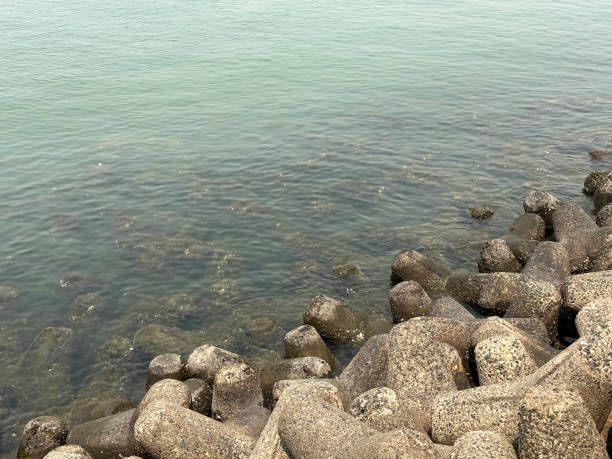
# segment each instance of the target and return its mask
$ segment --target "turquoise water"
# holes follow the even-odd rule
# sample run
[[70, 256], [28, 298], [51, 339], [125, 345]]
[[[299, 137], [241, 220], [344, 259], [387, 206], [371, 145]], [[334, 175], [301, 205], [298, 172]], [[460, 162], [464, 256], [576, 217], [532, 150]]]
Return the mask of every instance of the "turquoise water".
[[[476, 269], [477, 241], [501, 234], [521, 211], [521, 199], [530, 189], [542, 188], [592, 209], [580, 192], [583, 177], [592, 169], [610, 167], [609, 162], [591, 160], [588, 150], [612, 147], [612, 7], [606, 1], [437, 1], [342, 2], [244, 1], [76, 2], [32, 0], [2, 3], [0, 21], [0, 284], [17, 288], [20, 294], [0, 307], [0, 421], [2, 452], [12, 451], [24, 421], [44, 413], [70, 414], [92, 392], [101, 399], [124, 396], [136, 402], [143, 393], [146, 364], [156, 350], [179, 350], [176, 343], [141, 346], [133, 335], [151, 322], [183, 329], [182, 343], [211, 342], [248, 355], [282, 356], [282, 333], [301, 324], [301, 313], [311, 297], [321, 292], [338, 298], [365, 312], [373, 308], [386, 312], [390, 262], [399, 249], [413, 247], [452, 265]], [[41, 370], [19, 360], [39, 331], [51, 325], [75, 330], [62, 400], [26, 387]], [[79, 293], [59, 288], [59, 279], [75, 271], [91, 276], [106, 305], [84, 322], [72, 321], [71, 305]], [[160, 298], [179, 293], [190, 295], [187, 313], [160, 314]], [[258, 317], [272, 317], [278, 328], [264, 337], [246, 333], [248, 322]], [[332, 275], [332, 266], [351, 262], [361, 267], [363, 278], [347, 280]], [[465, 208], [484, 203], [497, 212], [489, 222], [471, 221]], [[92, 390], [95, 380], [105, 380], [104, 391]], [[337, 353], [347, 359], [354, 350], [338, 349]], [[120, 351], [103, 353], [113, 343]]]

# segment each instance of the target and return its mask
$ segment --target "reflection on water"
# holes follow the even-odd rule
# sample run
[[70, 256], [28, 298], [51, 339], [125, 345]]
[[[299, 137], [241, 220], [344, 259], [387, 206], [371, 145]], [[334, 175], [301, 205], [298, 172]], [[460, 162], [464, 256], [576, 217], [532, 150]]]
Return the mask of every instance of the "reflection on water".
[[[542, 188], [591, 209], [580, 191], [583, 178], [591, 169], [611, 167], [612, 155], [589, 156], [587, 151], [612, 149], [610, 81], [610, 9], [606, 2], [494, 2], [372, 3], [353, 0], [339, 4], [279, 1], [178, 3], [111, 2], [70, 5], [40, 0], [5, 6], [7, 21], [0, 23], [2, 103], [0, 147], [0, 407], [0, 454], [13, 451], [25, 421], [40, 414], [57, 414], [79, 423], [104, 402], [137, 401], [143, 395], [147, 362], [161, 352], [187, 353], [205, 341], [250, 356], [281, 359], [283, 334], [301, 324], [303, 310], [312, 297], [322, 293], [347, 302], [384, 328], [388, 322], [389, 266], [396, 252], [409, 246], [454, 267], [476, 268], [477, 253], [484, 240], [502, 234], [521, 211], [521, 198], [531, 189]], [[484, 204], [496, 212], [489, 221], [472, 220], [467, 208]], [[352, 347], [334, 347], [341, 366], [356, 352]], [[589, 47], [583, 47], [583, 30], [589, 30]]]

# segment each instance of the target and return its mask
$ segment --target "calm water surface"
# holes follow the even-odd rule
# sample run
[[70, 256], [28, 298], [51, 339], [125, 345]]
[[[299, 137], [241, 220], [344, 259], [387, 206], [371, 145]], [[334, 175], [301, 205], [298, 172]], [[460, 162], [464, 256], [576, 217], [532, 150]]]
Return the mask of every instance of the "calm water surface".
[[[185, 352], [204, 341], [253, 356], [281, 357], [283, 333], [301, 324], [301, 314], [312, 295], [323, 293], [342, 299], [361, 311], [386, 310], [390, 262], [399, 249], [412, 247], [452, 265], [476, 269], [477, 241], [501, 234], [521, 210], [521, 198], [530, 190], [540, 187], [590, 208], [580, 191], [583, 178], [591, 169], [610, 167], [608, 162], [591, 160], [588, 150], [612, 148], [612, 7], [608, 1], [390, 1], [298, 2], [286, 0], [122, 2], [7, 0], [0, 7], [0, 284], [18, 289], [19, 295], [0, 304], [0, 451], [8, 454], [16, 446], [24, 420], [45, 413], [63, 414], [76, 423], [90, 399], [128, 398], [136, 402], [142, 396], [147, 362], [157, 351]], [[29, 348], [39, 331], [50, 326], [73, 329], [56, 350]], [[485, 203], [497, 212], [487, 223], [470, 220], [465, 208]], [[59, 279], [76, 272], [88, 276], [89, 283], [79, 291], [60, 288]], [[354, 262], [364, 274], [359, 280], [333, 276], [332, 266]], [[273, 319], [277, 328], [264, 335], [247, 331], [249, 320], [264, 317]], [[354, 350], [338, 349], [337, 354], [346, 360]], [[84, 298], [74, 304], [79, 293], [99, 294]], [[47, 369], [45, 361], [60, 362]]]

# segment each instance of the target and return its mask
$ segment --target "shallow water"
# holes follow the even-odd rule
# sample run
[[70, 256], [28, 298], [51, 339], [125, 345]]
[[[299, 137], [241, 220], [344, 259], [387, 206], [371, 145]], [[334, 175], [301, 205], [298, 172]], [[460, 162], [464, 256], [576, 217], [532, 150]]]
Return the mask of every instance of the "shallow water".
[[[587, 151], [612, 147], [612, 7], [605, 0], [563, 1], [369, 2], [350, 0], [337, 4], [315, 0], [306, 4], [286, 0], [141, 2], [63, 2], [34, 0], [3, 3], [0, 21], [0, 207], [0, 284], [19, 289], [18, 297], [1, 305], [0, 311], [0, 429], [0, 452], [12, 451], [25, 419], [48, 412], [64, 414], [93, 393], [100, 398], [122, 396], [137, 401], [144, 391], [144, 373], [152, 351], [207, 341], [247, 355], [282, 356], [282, 333], [301, 324], [301, 313], [311, 297], [322, 292], [340, 299], [365, 312], [375, 307], [386, 311], [390, 264], [397, 251], [410, 247], [454, 265], [476, 269], [477, 241], [501, 234], [521, 211], [521, 200], [530, 189], [542, 188], [592, 209], [580, 192], [583, 178], [591, 169], [610, 167], [610, 162], [591, 160]], [[61, 380], [65, 400], [24, 388], [39, 374], [27, 360], [18, 362], [39, 331], [50, 325], [74, 329], [67, 380]], [[98, 291], [106, 303], [86, 321], [72, 320], [71, 305], [79, 293], [59, 288], [59, 279], [72, 272], [82, 272], [96, 281], [83, 291]], [[189, 331], [176, 343], [134, 344], [134, 333], [152, 322]], [[189, 294], [194, 302], [179, 313], [161, 313], [160, 298], [179, 293]], [[248, 336], [246, 324], [257, 317], [272, 317], [279, 328], [266, 336]], [[333, 265], [355, 262], [365, 276], [348, 282], [331, 274]], [[497, 212], [489, 222], [471, 221], [465, 209], [475, 204], [486, 204]], [[354, 350], [338, 349], [345, 360]], [[105, 380], [103, 394], [94, 384]]]

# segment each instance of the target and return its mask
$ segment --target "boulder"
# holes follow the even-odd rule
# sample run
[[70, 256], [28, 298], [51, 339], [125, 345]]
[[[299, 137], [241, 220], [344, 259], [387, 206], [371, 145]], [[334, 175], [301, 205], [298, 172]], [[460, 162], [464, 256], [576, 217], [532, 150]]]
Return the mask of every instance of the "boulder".
[[543, 240], [546, 232], [546, 222], [538, 215], [534, 213], [525, 213], [516, 218], [514, 222], [510, 226], [507, 233], [504, 235], [503, 239], [512, 237], [529, 240]]
[[520, 274], [514, 273], [499, 272], [485, 275], [479, 277], [480, 287], [479, 294], [475, 304], [485, 309], [492, 311], [497, 314], [504, 314], [513, 303], [520, 290]]
[[321, 295], [314, 297], [303, 314], [303, 320], [305, 324], [313, 326], [324, 339], [329, 342], [339, 344], [364, 341], [366, 332], [366, 322], [364, 316], [360, 313], [350, 308], [345, 304], [329, 297]]
[[147, 378], [146, 387], [147, 389], [156, 382], [165, 379], [171, 379], [182, 380], [185, 376], [185, 362], [179, 354], [163, 354], [154, 358], [149, 364]]
[[598, 211], [602, 208], [611, 203], [612, 203], [612, 180], [608, 180], [601, 185], [593, 195], [593, 200], [595, 207], [596, 211]]
[[134, 426], [134, 433], [136, 441], [147, 453], [154, 457], [170, 459], [198, 459], [203, 457], [214, 458], [249, 458], [254, 442], [252, 438], [239, 432], [234, 428], [188, 409], [177, 405], [155, 405], [140, 416]]
[[521, 265], [516, 258], [506, 243], [503, 239], [493, 239], [495, 240], [488, 241], [482, 249], [479, 256], [478, 263], [478, 268], [481, 273], [501, 272], [521, 272]]
[[599, 227], [603, 227], [612, 225], [612, 204], [609, 204], [602, 207], [598, 212], [596, 216], [596, 223]]
[[231, 417], [236, 413], [252, 405], [263, 406], [263, 394], [258, 379], [256, 371], [248, 365], [237, 363], [223, 367], [216, 375], [213, 386], [212, 409], [212, 417], [220, 421], [224, 421]]
[[582, 458], [609, 458], [603, 440], [589, 412], [585, 407], [582, 398], [572, 391], [553, 389], [534, 388], [529, 390], [520, 404], [518, 421], [518, 451], [521, 458], [563, 457]]
[[65, 423], [61, 420], [52, 416], [39, 416], [27, 422], [23, 430], [23, 434], [17, 454], [18, 458], [40, 459], [52, 450], [64, 444], [68, 433], [68, 429]]
[[593, 195], [598, 189], [608, 181], [612, 179], [612, 171], [608, 170], [599, 170], [591, 173], [585, 178], [583, 192], [588, 195]]
[[175, 405], [182, 406], [186, 408], [190, 408], [191, 400], [191, 392], [185, 384], [179, 381], [171, 379], [165, 379], [157, 382], [151, 386], [139, 404], [135, 414], [136, 419], [142, 413], [151, 407], [159, 404], [166, 405]]
[[555, 239], [566, 248], [569, 258], [570, 272], [575, 273], [588, 271], [590, 267], [589, 253], [591, 240], [598, 231], [598, 227], [591, 217], [579, 206], [572, 204], [564, 204], [557, 207], [552, 216], [555, 235]]
[[431, 306], [431, 299], [423, 289], [420, 284], [414, 281], [404, 281], [394, 286], [389, 293], [389, 300], [394, 321], [397, 323], [405, 321], [415, 317], [427, 315]]
[[326, 361], [330, 366], [333, 372], [336, 366], [336, 361], [331, 352], [315, 328], [309, 325], [303, 325], [287, 333], [284, 338], [285, 353], [285, 357], [289, 359], [301, 357], [317, 357]]
[[448, 269], [436, 262], [413, 250], [405, 250], [396, 256], [391, 267], [393, 273], [405, 281], [416, 281], [426, 290], [440, 290], [444, 289], [450, 273]]
[[612, 298], [607, 298], [594, 301], [583, 307], [577, 315], [575, 321], [576, 329], [581, 337], [601, 333], [605, 333], [605, 329], [612, 330]]
[[494, 211], [493, 211], [487, 207], [483, 206], [477, 206], [473, 207], [467, 208], [472, 218], [479, 219], [485, 219], [485, 220], [490, 218], [494, 215]]

